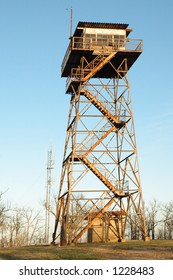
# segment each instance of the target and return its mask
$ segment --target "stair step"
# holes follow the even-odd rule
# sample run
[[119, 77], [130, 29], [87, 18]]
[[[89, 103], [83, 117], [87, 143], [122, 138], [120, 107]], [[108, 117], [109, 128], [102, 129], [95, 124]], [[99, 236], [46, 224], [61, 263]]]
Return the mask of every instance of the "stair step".
[[84, 162], [82, 163], [85, 163], [88, 168], [104, 183], [111, 191], [115, 192], [116, 190], [112, 184], [111, 186], [111, 183], [98, 171], [95, 166], [92, 166], [92, 165], [87, 159], [82, 156], [77, 157]]
[[[107, 117], [107, 118], [112, 124], [116, 126], [117, 125], [119, 125], [119, 127], [121, 126], [121, 122], [116, 121], [114, 117], [115, 116], [112, 116], [110, 112], [105, 108], [101, 105], [99, 101], [93, 97], [92, 96], [89, 92], [85, 91], [84, 90], [84, 95], [90, 100], [97, 109], [99, 109], [99, 110], [103, 115]], [[122, 125], [123, 127], [123, 124]]]

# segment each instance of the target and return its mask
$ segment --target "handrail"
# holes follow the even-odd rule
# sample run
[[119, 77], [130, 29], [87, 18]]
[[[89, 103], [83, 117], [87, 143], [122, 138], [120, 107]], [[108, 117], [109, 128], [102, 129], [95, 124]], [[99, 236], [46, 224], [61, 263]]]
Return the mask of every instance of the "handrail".
[[111, 42], [110, 41], [109, 39], [102, 41], [94, 41], [94, 42], [86, 40], [86, 38], [84, 37], [72, 37], [71, 45], [71, 49], [74, 50], [92, 50], [101, 47], [104, 49], [106, 47], [108, 47], [114, 51], [121, 50], [138, 50], [142, 51], [142, 42], [144, 41], [137, 39], [131, 39], [127, 38], [125, 39], [119, 38]]
[[110, 42], [110, 39], [105, 40], [101, 42], [99, 41], [93, 41], [95, 42], [90, 41], [84, 37], [72, 37], [64, 57], [61, 68], [62, 72], [64, 68], [69, 56], [71, 51], [74, 50], [83, 50], [100, 51], [104, 52], [121, 51], [133, 51], [142, 52], [143, 48], [143, 40], [137, 39], [130, 39], [128, 38], [124, 39], [120, 38]]

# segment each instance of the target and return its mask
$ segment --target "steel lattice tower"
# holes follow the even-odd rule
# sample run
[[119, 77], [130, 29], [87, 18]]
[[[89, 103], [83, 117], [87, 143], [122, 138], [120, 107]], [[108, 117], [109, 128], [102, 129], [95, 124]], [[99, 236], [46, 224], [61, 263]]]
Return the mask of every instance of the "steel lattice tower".
[[46, 191], [45, 208], [45, 234], [44, 238], [46, 243], [49, 243], [50, 241], [50, 217], [51, 205], [52, 187], [52, 171], [54, 168], [54, 162], [52, 158], [52, 148], [51, 146], [50, 151], [48, 151], [47, 160], [47, 182]]
[[[70, 43], [62, 64], [62, 77], [67, 77], [66, 92], [71, 95], [70, 107], [68, 121], [64, 154], [56, 212], [55, 227], [53, 235], [53, 244], [59, 235], [61, 244], [75, 243], [94, 227], [96, 220], [100, 219], [115, 236], [119, 242], [124, 240], [126, 228], [132, 225], [139, 230], [143, 239], [147, 240], [144, 215], [144, 208], [138, 162], [133, 115], [131, 105], [130, 87], [127, 75], [130, 68], [142, 52], [142, 41], [129, 39], [128, 36], [132, 30], [128, 28], [128, 24], [117, 24], [86, 22], [79, 22], [73, 35], [70, 39]], [[101, 241], [107, 241], [104, 235]]]

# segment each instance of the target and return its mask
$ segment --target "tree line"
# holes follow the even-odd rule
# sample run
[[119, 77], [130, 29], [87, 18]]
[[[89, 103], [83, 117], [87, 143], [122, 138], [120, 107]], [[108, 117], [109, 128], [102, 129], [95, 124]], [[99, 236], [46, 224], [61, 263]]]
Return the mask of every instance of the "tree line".
[[3, 197], [4, 193], [1, 192], [0, 195], [0, 247], [24, 246], [35, 244], [43, 242], [44, 236], [44, 220], [41, 214], [41, 211], [36, 211], [29, 207], [14, 207], [4, 202]]
[[[145, 207], [145, 215], [146, 227], [147, 233], [151, 240], [160, 239], [173, 239], [173, 201], [172, 201], [165, 203], [159, 202], [158, 200], [154, 199], [152, 201], [148, 203]], [[136, 239], [141, 239], [141, 234], [139, 230], [139, 228], [132, 224], [129, 227], [128, 234], [128, 238], [133, 240]]]
[[[46, 206], [45, 203], [40, 211], [36, 211], [29, 207], [12, 207], [4, 203], [4, 194], [2, 191], [0, 194], [0, 247], [25, 246], [36, 244], [40, 244], [45, 242], [44, 238], [45, 230], [45, 219], [43, 215]], [[173, 201], [165, 203], [160, 202], [154, 199], [145, 206], [145, 216], [147, 232], [149, 237], [154, 240], [157, 239], [173, 239]], [[129, 224], [127, 231], [127, 238], [132, 240], [137, 239], [141, 239], [141, 234], [138, 227], [135, 226], [135, 224]], [[129, 214], [133, 216], [133, 213]]]

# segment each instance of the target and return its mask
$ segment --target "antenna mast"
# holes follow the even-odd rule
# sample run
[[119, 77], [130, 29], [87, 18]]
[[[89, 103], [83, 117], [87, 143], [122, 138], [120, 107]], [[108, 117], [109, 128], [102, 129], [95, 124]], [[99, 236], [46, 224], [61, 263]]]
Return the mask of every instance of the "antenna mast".
[[70, 12], [70, 39], [72, 36], [72, 7], [71, 5]]
[[48, 151], [47, 162], [47, 178], [46, 195], [46, 199], [45, 206], [46, 210], [45, 217], [45, 243], [49, 243], [50, 233], [50, 219], [51, 201], [51, 195], [52, 177], [52, 169], [54, 169], [54, 161], [52, 159], [52, 147], [50, 147], [50, 151]]

